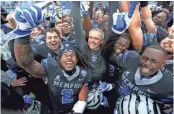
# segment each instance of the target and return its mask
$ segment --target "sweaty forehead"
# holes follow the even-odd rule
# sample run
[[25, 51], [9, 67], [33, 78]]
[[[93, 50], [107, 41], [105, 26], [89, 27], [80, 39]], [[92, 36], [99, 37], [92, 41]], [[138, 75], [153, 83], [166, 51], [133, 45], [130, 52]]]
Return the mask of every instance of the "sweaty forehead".
[[165, 60], [165, 58], [164, 53], [160, 50], [152, 48], [146, 48], [143, 53], [142, 56], [145, 56], [151, 59], [155, 59], [160, 61]]

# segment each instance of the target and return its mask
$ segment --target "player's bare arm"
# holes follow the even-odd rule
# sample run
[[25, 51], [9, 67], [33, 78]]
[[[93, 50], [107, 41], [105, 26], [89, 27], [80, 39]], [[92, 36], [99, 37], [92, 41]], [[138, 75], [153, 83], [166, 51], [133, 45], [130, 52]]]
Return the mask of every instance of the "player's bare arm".
[[17, 61], [19, 65], [23, 68], [29, 73], [33, 76], [37, 78], [42, 77], [45, 75], [45, 71], [43, 66], [41, 64], [34, 60], [34, 56], [31, 46], [29, 42], [29, 36], [28, 36], [24, 38], [19, 38], [15, 40], [14, 50], [15, 52], [15, 56]]
[[79, 100], [82, 101], [86, 101], [87, 99], [88, 90], [88, 86], [84, 85], [81, 89], [80, 93], [79, 94]]

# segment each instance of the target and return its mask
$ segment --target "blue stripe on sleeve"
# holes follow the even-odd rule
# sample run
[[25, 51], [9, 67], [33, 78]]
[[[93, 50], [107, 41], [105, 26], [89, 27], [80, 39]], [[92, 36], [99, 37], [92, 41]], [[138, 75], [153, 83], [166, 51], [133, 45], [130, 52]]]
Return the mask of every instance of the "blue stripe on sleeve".
[[122, 63], [124, 64], [126, 60], [128, 55], [130, 52], [131, 51], [127, 51], [123, 53], [121, 57]]
[[144, 33], [143, 36], [143, 46], [148, 46], [154, 43], [152, 42], [156, 40], [156, 34], [154, 33]]
[[43, 66], [46, 72], [47, 70], [48, 72], [48, 63], [47, 59], [45, 59], [41, 61], [41, 63]]

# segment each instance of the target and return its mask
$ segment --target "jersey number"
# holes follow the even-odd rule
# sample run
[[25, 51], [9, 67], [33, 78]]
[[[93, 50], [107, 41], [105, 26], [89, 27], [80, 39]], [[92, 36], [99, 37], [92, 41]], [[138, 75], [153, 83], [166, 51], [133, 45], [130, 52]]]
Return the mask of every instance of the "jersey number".
[[73, 102], [73, 98], [70, 97], [73, 95], [73, 90], [71, 89], [63, 89], [61, 93], [62, 97], [62, 104], [70, 103]]

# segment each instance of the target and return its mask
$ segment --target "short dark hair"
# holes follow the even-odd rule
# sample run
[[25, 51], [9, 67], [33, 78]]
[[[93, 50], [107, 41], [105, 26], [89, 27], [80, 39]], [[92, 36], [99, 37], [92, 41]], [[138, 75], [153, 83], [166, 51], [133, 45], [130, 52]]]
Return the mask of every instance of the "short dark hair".
[[123, 32], [119, 38], [123, 38], [130, 41], [131, 43], [131, 38], [129, 34], [124, 32], [124, 34]]
[[66, 14], [62, 16], [62, 19], [67, 17], [71, 17], [72, 19], [72, 16], [67, 14]]
[[65, 22], [69, 23], [70, 25], [70, 23], [65, 20], [66, 17], [70, 17], [71, 18], [71, 22], [73, 17], [70, 15], [65, 15], [63, 16], [62, 17], [62, 21]]
[[145, 51], [147, 48], [151, 48], [159, 50], [163, 52], [165, 59], [167, 56], [167, 52], [164, 48], [159, 45], [151, 45], [147, 47], [146, 46]]
[[47, 28], [45, 32], [45, 36], [46, 36], [48, 32], [52, 32], [50, 33], [56, 32], [60, 38], [60, 35], [58, 31], [54, 28]]
[[67, 21], [62, 21], [62, 25], [64, 23], [68, 23], [70, 25], [72, 24]]
[[60, 24], [64, 23], [63, 22], [62, 19], [61, 21], [57, 21], [55, 25]]

